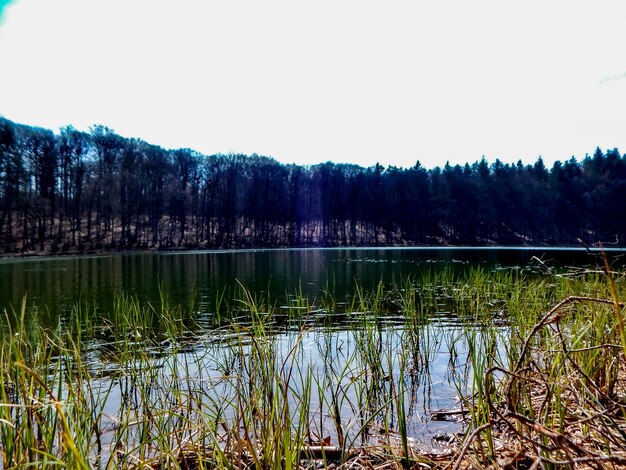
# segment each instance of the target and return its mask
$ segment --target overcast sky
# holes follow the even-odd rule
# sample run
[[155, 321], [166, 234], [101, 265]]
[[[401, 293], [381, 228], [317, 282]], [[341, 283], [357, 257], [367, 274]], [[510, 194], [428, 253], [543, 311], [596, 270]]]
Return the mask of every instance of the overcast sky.
[[204, 153], [233, 152], [266, 154], [286, 163], [312, 164], [327, 161], [350, 163], [413, 166], [418, 159], [427, 167], [478, 161], [483, 155], [489, 160], [534, 162], [540, 154], [548, 164], [593, 152], [596, 147], [626, 149], [626, 0], [459, 1], [342, 0], [288, 1], [30, 0], [0, 1], [0, 114], [14, 121], [55, 129], [70, 124], [85, 131], [93, 124], [105, 124], [125, 137], [138, 137], [167, 148], [189, 147]]

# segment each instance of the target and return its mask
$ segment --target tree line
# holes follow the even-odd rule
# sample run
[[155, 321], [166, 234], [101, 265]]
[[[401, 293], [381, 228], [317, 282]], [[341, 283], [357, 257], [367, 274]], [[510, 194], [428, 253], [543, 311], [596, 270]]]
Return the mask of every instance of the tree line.
[[476, 163], [426, 169], [418, 162], [410, 168], [377, 165], [369, 167], [329, 162], [311, 166], [284, 165], [271, 158], [252, 154], [204, 155], [189, 149], [168, 150], [138, 139], [124, 137], [99, 124], [86, 133], [67, 126], [59, 132], [18, 124], [0, 117], [0, 252], [75, 252], [101, 250], [142, 249], [392, 245], [569, 245], [600, 240], [624, 240], [626, 233], [626, 158], [616, 149], [595, 152], [578, 162], [575, 158], [546, 167], [540, 157], [534, 164], [488, 163], [484, 158]]

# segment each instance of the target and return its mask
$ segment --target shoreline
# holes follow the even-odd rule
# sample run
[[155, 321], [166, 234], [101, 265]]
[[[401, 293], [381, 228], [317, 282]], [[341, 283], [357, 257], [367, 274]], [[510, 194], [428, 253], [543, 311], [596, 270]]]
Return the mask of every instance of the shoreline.
[[464, 244], [460, 245], [449, 244], [440, 245], [396, 245], [320, 246], [310, 245], [266, 247], [261, 246], [256, 247], [193, 248], [175, 247], [153, 248], [104, 249], [55, 251], [34, 251], [1, 253], [0, 259], [57, 258], [83, 256], [97, 256], [152, 253], [204, 253], [264, 251], [295, 250], [388, 250], [413, 250], [494, 250], [565, 251], [618, 252], [626, 252], [626, 246], [620, 246], [586, 247], [579, 244], [573, 245], [471, 245]]

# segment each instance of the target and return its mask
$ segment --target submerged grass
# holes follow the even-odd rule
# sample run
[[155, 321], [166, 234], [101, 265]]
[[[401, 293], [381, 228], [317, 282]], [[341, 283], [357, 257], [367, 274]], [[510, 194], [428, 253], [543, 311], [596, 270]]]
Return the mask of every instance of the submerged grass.
[[[4, 312], [0, 345], [0, 446], [3, 469], [50, 465], [69, 468], [243, 468], [270, 469], [336, 467], [366, 468], [521, 467], [593, 466], [626, 463], [626, 373], [621, 319], [626, 282], [622, 273], [583, 272], [539, 276], [516, 270], [490, 272], [476, 267], [465, 271], [434, 270], [368, 291], [357, 285], [346, 308], [326, 288], [319, 303], [296, 292], [284, 309], [240, 286], [232, 303], [225, 290], [217, 294], [215, 319], [199, 325], [191, 314], [163, 301], [157, 306], [142, 303], [130, 296], [119, 293], [110, 312], [88, 305], [78, 306], [54, 328], [41, 326], [24, 301], [20, 309]], [[437, 452], [414, 440], [415, 427], [437, 417], [454, 415], [467, 417], [445, 452]], [[447, 379], [458, 396], [459, 408], [431, 415], [431, 368], [446, 354]]]

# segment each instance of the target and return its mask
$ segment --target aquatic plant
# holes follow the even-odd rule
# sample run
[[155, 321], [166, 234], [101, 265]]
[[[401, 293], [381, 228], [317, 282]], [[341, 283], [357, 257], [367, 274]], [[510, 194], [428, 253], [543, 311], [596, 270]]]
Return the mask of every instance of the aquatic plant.
[[[368, 291], [357, 285], [348, 306], [336, 301], [328, 288], [317, 301], [296, 292], [283, 307], [242, 287], [217, 295], [215, 321], [196, 322], [192, 314], [164, 301], [154, 306], [122, 293], [116, 295], [111, 311], [100, 311], [96, 305], [78, 305], [54, 327], [42, 325], [24, 302], [19, 309], [4, 312], [0, 328], [0, 442], [3, 468], [54, 465], [76, 468], [290, 468], [384, 460], [398, 467], [484, 465], [576, 465], [626, 462], [624, 439], [626, 374], [620, 325], [625, 276], [614, 272], [609, 283], [603, 272], [552, 273], [544, 276], [516, 271], [469, 269], [462, 271], [431, 270]], [[421, 420], [429, 420], [432, 367], [445, 352], [450, 390], [456, 390], [460, 408], [442, 412], [467, 417], [450, 455], [430, 453], [414, 441], [410, 430]]]

